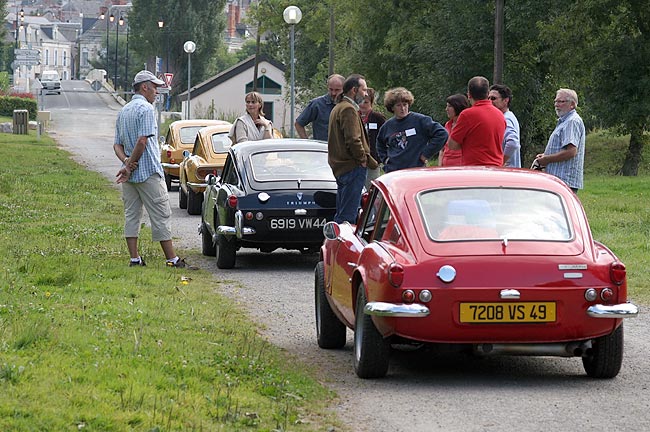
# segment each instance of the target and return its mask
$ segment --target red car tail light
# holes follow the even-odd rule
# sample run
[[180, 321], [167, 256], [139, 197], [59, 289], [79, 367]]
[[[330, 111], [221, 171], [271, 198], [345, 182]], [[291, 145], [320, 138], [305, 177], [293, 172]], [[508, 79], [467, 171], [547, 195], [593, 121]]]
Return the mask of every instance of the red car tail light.
[[389, 270], [388, 279], [392, 286], [398, 288], [402, 285], [404, 277], [404, 268], [399, 264], [394, 263], [390, 265]]
[[620, 262], [613, 262], [610, 267], [610, 277], [612, 282], [617, 285], [622, 285], [626, 278], [626, 268], [624, 264]]
[[172, 156], [172, 151], [168, 150], [166, 152], [167, 158], [171, 158]]
[[402, 299], [405, 303], [410, 304], [414, 302], [416, 298], [414, 291], [410, 290], [404, 290], [402, 294]]
[[236, 196], [234, 195], [230, 195], [227, 200], [228, 206], [234, 209], [237, 208], [238, 202], [238, 200]]
[[248, 222], [249, 221], [253, 220], [253, 213], [251, 212], [246, 212], [245, 214], [245, 218]]
[[606, 288], [602, 290], [600, 295], [602, 300], [604, 301], [608, 301], [612, 299], [614, 295], [614, 294], [613, 290], [609, 288]]

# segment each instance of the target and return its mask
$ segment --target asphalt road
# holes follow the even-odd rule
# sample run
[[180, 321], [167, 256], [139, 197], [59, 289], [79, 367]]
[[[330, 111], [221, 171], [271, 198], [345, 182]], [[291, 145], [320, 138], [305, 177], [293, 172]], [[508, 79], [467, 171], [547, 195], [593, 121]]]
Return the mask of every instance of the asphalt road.
[[[424, 351], [394, 353], [387, 378], [378, 380], [359, 380], [352, 370], [351, 332], [348, 332], [348, 343], [344, 349], [327, 351], [318, 349], [315, 339], [313, 295], [313, 269], [317, 258], [288, 252], [267, 254], [246, 251], [238, 255], [236, 269], [218, 270], [213, 258], [200, 259], [199, 264], [219, 279], [222, 293], [233, 297], [259, 322], [270, 341], [286, 350], [310, 369], [341, 396], [333, 408], [351, 431], [441, 431], [454, 432], [477, 431], [650, 431], [650, 368], [648, 363], [650, 319], [644, 308], [638, 318], [627, 320], [625, 326], [625, 360], [619, 377], [611, 380], [594, 380], [586, 377], [579, 358], [502, 357], [482, 359], [456, 354], [437, 355]], [[53, 137], [79, 161], [90, 169], [102, 172], [111, 182], [119, 164], [112, 151], [113, 125], [119, 106], [104, 98], [78, 101], [73, 93], [64, 92], [61, 96], [53, 95], [46, 96], [45, 106], [52, 111], [53, 121], [48, 129]], [[200, 251], [200, 238], [197, 233], [199, 218], [177, 208], [176, 192], [171, 192], [176, 246]], [[79, 82], [64, 82], [64, 89], [82, 86]]]

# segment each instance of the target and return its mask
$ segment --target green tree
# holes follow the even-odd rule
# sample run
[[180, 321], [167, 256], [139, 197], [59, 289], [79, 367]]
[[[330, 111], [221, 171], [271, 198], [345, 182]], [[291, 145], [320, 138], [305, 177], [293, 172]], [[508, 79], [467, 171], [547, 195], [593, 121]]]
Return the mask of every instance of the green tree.
[[[192, 69], [191, 73], [192, 83], [199, 83], [215, 73], [213, 59], [223, 53], [223, 32], [225, 28], [225, 16], [224, 11], [226, 0], [133, 0], [133, 8], [129, 15], [131, 25], [130, 46], [140, 57], [152, 60], [157, 56], [163, 59], [163, 68], [170, 72], [175, 74], [173, 88], [174, 94], [186, 90], [182, 83], [187, 82], [187, 55], [183, 49], [183, 44], [190, 39], [196, 43], [196, 51], [192, 54], [191, 63]], [[165, 23], [162, 29], [157, 25], [160, 18]]]
[[587, 125], [613, 128], [622, 133], [630, 134], [629, 146], [622, 166], [618, 172], [626, 176], [637, 176], [643, 149], [649, 142], [647, 132], [650, 115], [650, 2], [646, 0], [588, 0], [572, 3], [565, 14], [556, 16], [544, 28], [544, 36], [546, 40], [555, 44], [553, 59], [553, 72], [562, 86], [574, 86], [585, 102], [584, 115]]
[[[302, 21], [295, 26], [295, 63], [297, 98], [299, 102], [304, 102], [325, 92], [329, 61], [328, 57], [329, 43], [329, 12], [330, 2], [338, 2], [339, 0], [316, 1], [310, 0], [295, 0], [292, 4], [299, 7], [302, 12]], [[258, 25], [266, 41], [260, 51], [284, 63], [287, 67], [286, 75], [288, 81], [290, 77], [290, 26], [284, 22], [283, 11], [289, 3], [283, 0], [261, 0], [257, 6], [252, 8], [250, 12], [250, 24]]]
[[[394, 86], [404, 86], [413, 91], [416, 100], [412, 110], [427, 114], [442, 122], [446, 121], [444, 99], [452, 93], [465, 93], [468, 79], [476, 75], [482, 75], [492, 80], [493, 60], [494, 2], [475, 0], [460, 2], [430, 1], [419, 0], [405, 1], [360, 0], [346, 10], [347, 14], [339, 14], [337, 32], [337, 63], [346, 63], [343, 68], [358, 71], [367, 76], [370, 85], [381, 91]], [[539, 23], [558, 12], [560, 4], [553, 0], [523, 0], [516, 2], [506, 2], [504, 38], [505, 42], [504, 83], [511, 87], [515, 95], [512, 108], [518, 117], [522, 128], [522, 153], [529, 159], [544, 148], [555, 118], [551, 101], [554, 88], [549, 75], [549, 61], [551, 45], [540, 39]]]

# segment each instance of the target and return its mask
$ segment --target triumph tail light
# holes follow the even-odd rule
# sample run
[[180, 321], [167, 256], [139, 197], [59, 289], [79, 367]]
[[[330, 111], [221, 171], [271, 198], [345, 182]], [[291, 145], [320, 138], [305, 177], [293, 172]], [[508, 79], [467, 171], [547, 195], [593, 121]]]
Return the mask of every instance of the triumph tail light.
[[172, 151], [168, 150], [167, 149], [166, 154], [168, 159], [172, 157]]
[[203, 168], [199, 167], [198, 169], [197, 167], [197, 178], [200, 179], [204, 179], [207, 175], [212, 174], [216, 176], [218, 171], [214, 168], [206, 168], [208, 167]]
[[404, 290], [402, 294], [402, 299], [405, 303], [410, 304], [414, 302], [416, 298], [414, 291], [410, 290]]
[[228, 206], [234, 209], [237, 208], [238, 202], [238, 200], [236, 196], [234, 195], [230, 195], [227, 200], [227, 202]]
[[390, 265], [389, 270], [388, 279], [392, 286], [398, 288], [402, 285], [404, 277], [404, 268], [399, 264], [394, 263]]
[[617, 285], [622, 285], [626, 278], [626, 268], [624, 264], [620, 262], [613, 262], [610, 267], [610, 278], [613, 283]]
[[606, 288], [602, 290], [600, 295], [602, 300], [604, 301], [608, 301], [612, 299], [614, 295], [614, 294], [613, 290], [609, 288]]

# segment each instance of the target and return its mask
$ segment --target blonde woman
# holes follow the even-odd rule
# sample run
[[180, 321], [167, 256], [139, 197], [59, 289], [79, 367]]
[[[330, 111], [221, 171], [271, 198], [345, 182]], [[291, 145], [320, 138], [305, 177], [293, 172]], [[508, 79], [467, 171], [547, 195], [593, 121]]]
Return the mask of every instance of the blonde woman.
[[251, 92], [246, 94], [245, 98], [246, 108], [246, 113], [236, 119], [230, 131], [229, 136], [234, 144], [245, 141], [252, 141], [273, 138], [272, 122], [265, 118], [263, 110], [263, 100], [261, 95], [257, 92]]

